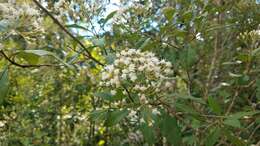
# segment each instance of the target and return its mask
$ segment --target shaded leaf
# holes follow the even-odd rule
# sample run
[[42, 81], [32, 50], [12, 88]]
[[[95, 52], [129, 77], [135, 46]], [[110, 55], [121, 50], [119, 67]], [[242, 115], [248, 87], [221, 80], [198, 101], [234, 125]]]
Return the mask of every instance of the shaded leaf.
[[256, 84], [257, 89], [256, 90], [256, 97], [260, 102], [260, 79], [257, 79]]
[[95, 110], [91, 112], [89, 116], [92, 121], [104, 121], [106, 119], [107, 113], [109, 111], [105, 110]]
[[250, 112], [239, 112], [229, 115], [229, 118], [238, 119], [239, 119], [245, 116], [252, 116], [256, 114], [260, 113], [260, 111], [252, 111]]
[[160, 127], [162, 135], [166, 137], [167, 141], [175, 146], [177, 146], [181, 145], [181, 132], [179, 127], [177, 123], [177, 120], [175, 118], [168, 115], [164, 115], [162, 119]]
[[145, 140], [146, 141], [151, 145], [154, 143], [155, 143], [155, 138], [156, 140], [155, 135], [155, 133], [152, 127], [150, 127], [146, 124], [144, 123], [140, 126], [140, 130], [141, 130]]
[[209, 106], [212, 110], [212, 111], [218, 114], [221, 114], [221, 110], [222, 112], [221, 107], [219, 104], [214, 98], [210, 97], [209, 96], [208, 101]]
[[231, 126], [237, 128], [241, 128], [241, 124], [239, 120], [237, 119], [232, 119], [231, 118], [224, 120], [223, 124], [224, 123], [226, 125]]
[[144, 50], [148, 47], [151, 42], [151, 38], [147, 38], [140, 47], [139, 49]]
[[208, 137], [207, 135], [205, 145], [208, 146], [214, 146], [214, 145], [218, 140], [220, 136], [221, 132], [221, 129], [220, 128], [216, 128], [212, 130], [210, 134], [208, 134]]
[[112, 126], [118, 123], [128, 115], [129, 111], [125, 109], [121, 110], [117, 110], [109, 112], [108, 111], [108, 115], [105, 123], [106, 123], [107, 126]]
[[7, 95], [9, 87], [9, 81], [8, 74], [8, 70], [6, 67], [3, 72], [0, 72], [0, 104], [2, 103], [4, 99]]
[[179, 94], [173, 93], [175, 94], [170, 94], [170, 96], [173, 96], [178, 98], [176, 99], [180, 99], [191, 100], [202, 104], [206, 104], [206, 103], [203, 99], [195, 97], [189, 95]]
[[236, 146], [244, 146], [247, 144], [242, 140], [241, 140], [233, 134], [233, 132], [227, 130], [223, 130], [224, 133], [227, 138], [230, 142]]

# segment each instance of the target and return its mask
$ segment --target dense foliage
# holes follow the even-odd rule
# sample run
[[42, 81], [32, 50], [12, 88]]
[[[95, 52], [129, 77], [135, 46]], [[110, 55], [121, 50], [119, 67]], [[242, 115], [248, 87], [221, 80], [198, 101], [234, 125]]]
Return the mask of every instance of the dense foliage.
[[260, 4], [259, 0], [129, 0], [0, 0], [0, 146], [94, 146], [141, 145], [208, 146], [232, 146], [260, 145], [260, 22]]

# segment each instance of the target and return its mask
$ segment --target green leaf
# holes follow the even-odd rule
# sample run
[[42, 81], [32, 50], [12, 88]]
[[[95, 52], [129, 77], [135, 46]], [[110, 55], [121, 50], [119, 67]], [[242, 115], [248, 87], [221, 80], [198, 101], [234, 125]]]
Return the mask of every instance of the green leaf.
[[172, 20], [175, 12], [175, 9], [171, 7], [167, 7], [163, 9], [163, 13], [167, 20], [170, 21]]
[[114, 17], [114, 16], [117, 12], [118, 11], [114, 11], [109, 14], [107, 16], [103, 21], [103, 25], [105, 25], [110, 19]]
[[194, 48], [186, 47], [188, 48], [184, 48], [186, 49], [180, 52], [180, 59], [183, 66], [183, 67], [187, 69], [188, 68], [192, 66], [196, 60], [197, 58], [197, 53], [195, 49]]
[[175, 103], [174, 106], [175, 106], [177, 111], [179, 111], [189, 113], [194, 115], [198, 115], [199, 113], [198, 112], [193, 109], [195, 108], [192, 108], [192, 106], [180, 103]]
[[112, 126], [118, 123], [128, 115], [129, 111], [125, 109], [123, 110], [117, 110], [108, 112], [107, 118], [106, 121], [106, 125], [108, 126]]
[[192, 12], [191, 11], [187, 11], [189, 12], [184, 13], [183, 17], [182, 17], [186, 23], [187, 22], [190, 21], [193, 16]]
[[112, 101], [113, 101], [112, 98], [113, 97], [111, 93], [107, 92], [96, 92], [98, 93], [94, 93], [94, 97], [95, 96], [99, 97], [105, 100]]
[[147, 123], [152, 120], [152, 113], [151, 109], [146, 106], [143, 106], [141, 109], [141, 116]]
[[48, 51], [42, 50], [25, 50], [20, 52], [23, 53], [23, 52], [26, 53], [32, 53], [32, 54], [40, 56], [53, 55], [53, 53]]
[[106, 60], [108, 64], [112, 64], [114, 61], [116, 57], [115, 55], [111, 54], [108, 55], [104, 57], [106, 57]]
[[176, 99], [180, 99], [191, 100], [202, 104], [206, 104], [206, 103], [203, 99], [195, 97], [189, 95], [179, 94], [173, 93], [175, 94], [171, 94], [168, 96], [173, 96], [178, 98]]
[[155, 133], [152, 127], [148, 126], [147, 124], [143, 123], [140, 127], [140, 129], [144, 137], [145, 141], [147, 141], [149, 145], [153, 145], [151, 144], [155, 143], [156, 138], [155, 137]]
[[77, 24], [68, 24], [70, 25], [65, 25], [66, 27], [71, 28], [81, 29], [87, 31], [88, 31], [88, 29], [84, 27]]
[[252, 116], [256, 114], [260, 113], [260, 111], [252, 111], [250, 112], [238, 112], [234, 114], [229, 115], [228, 118], [239, 119], [245, 116]]
[[38, 64], [40, 56], [38, 55], [33, 54], [33, 53], [19, 52], [18, 56], [24, 59], [30, 64], [34, 65]]
[[106, 42], [104, 37], [97, 39], [93, 39], [92, 42], [95, 46], [101, 47], [101, 48], [105, 46]]
[[4, 32], [8, 30], [8, 23], [9, 25], [8, 21], [4, 21], [4, 20], [3, 18], [0, 22], [0, 32]]
[[126, 96], [121, 92], [123, 91], [119, 90], [116, 90], [116, 94], [114, 95], [112, 95], [110, 90], [106, 90], [102, 92], [97, 92], [93, 94], [94, 96], [99, 97], [103, 99], [111, 102], [119, 100], [123, 98], [124, 97]]
[[151, 38], [147, 38], [140, 47], [139, 49], [143, 50], [147, 50], [146, 49], [149, 45], [151, 42]]
[[257, 87], [256, 92], [256, 97], [258, 100], [259, 102], [260, 100], [260, 81], [259, 77], [256, 81], [256, 89]]
[[237, 146], [246, 146], [246, 143], [242, 140], [241, 140], [233, 134], [233, 132], [223, 129], [223, 131], [228, 140], [234, 145]]
[[219, 104], [214, 98], [210, 97], [209, 96], [208, 101], [209, 106], [212, 110], [212, 111], [218, 114], [221, 114], [222, 110], [221, 111], [221, 106]]
[[229, 118], [223, 121], [225, 122], [222, 122], [226, 125], [231, 126], [237, 128], [241, 128], [241, 124], [239, 120], [237, 119], [233, 119]]
[[17, 56], [23, 58], [29, 63], [34, 65], [38, 63], [40, 58], [45, 56], [49, 56], [54, 57], [54, 58], [68, 67], [72, 68], [71, 67], [71, 66], [51, 52], [43, 50], [24, 50], [17, 52]]
[[207, 135], [205, 145], [208, 146], [214, 146], [214, 145], [218, 140], [220, 136], [221, 132], [221, 129], [220, 128], [216, 128], [212, 130], [210, 134], [208, 134], [208, 137]]
[[181, 144], [181, 140], [182, 140], [181, 136], [181, 132], [179, 127], [177, 123], [177, 120], [175, 118], [165, 114], [162, 118], [162, 120], [160, 126], [161, 131], [162, 135], [166, 137], [167, 141], [175, 146], [180, 146]]
[[89, 116], [90, 118], [90, 120], [95, 121], [105, 121], [105, 120], [107, 116], [107, 112], [109, 111], [105, 110], [95, 110], [91, 112]]
[[8, 72], [7, 66], [2, 73], [1, 71], [0, 74], [0, 104], [2, 103], [4, 99], [7, 95], [9, 87], [9, 83]]
[[253, 50], [251, 54], [253, 56], [257, 56], [260, 52], [260, 48], [256, 48], [258, 49]]

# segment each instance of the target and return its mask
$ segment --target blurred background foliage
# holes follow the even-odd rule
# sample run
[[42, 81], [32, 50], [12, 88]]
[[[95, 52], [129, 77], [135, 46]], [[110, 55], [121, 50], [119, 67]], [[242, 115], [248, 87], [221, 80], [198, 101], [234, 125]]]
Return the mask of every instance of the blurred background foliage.
[[[47, 9], [48, 14], [33, 1], [29, 0], [16, 0], [16, 6], [25, 3], [40, 11], [41, 19], [39, 28], [31, 24], [38, 20], [25, 15], [21, 16], [14, 24], [4, 21], [3, 12], [0, 10], [0, 139], [0, 146], [51, 146], [55, 145], [64, 146], [113, 145], [190, 145], [199, 146], [228, 145], [240, 146], [260, 144], [260, 120], [259, 116], [260, 102], [260, 25], [260, 5], [254, 0], [117, 0], [69, 0], [59, 5], [59, 1], [43, 0], [39, 3]], [[133, 48], [141, 50], [154, 52], [159, 58], [169, 60], [173, 65], [175, 79], [175, 89], [170, 96], [175, 98], [167, 102], [169, 110], [157, 117], [152, 117], [155, 121], [154, 125], [143, 124], [139, 127], [129, 124], [124, 112], [109, 112], [110, 104], [103, 99], [110, 95], [102, 95], [96, 96], [96, 91], [102, 91], [102, 87], [98, 85], [100, 78], [99, 74], [103, 67], [97, 61], [102, 64], [112, 64], [116, 53], [127, 48]], [[152, 112], [144, 108], [142, 112], [144, 117], [150, 116]], [[135, 133], [131, 135], [130, 132], [140, 130], [142, 136]], [[75, 38], [71, 37], [64, 29], [69, 31]], [[0, 0], [2, 4], [7, 0]], [[62, 27], [55, 21], [59, 21]], [[50, 15], [54, 17], [54, 22]], [[83, 43], [84, 47], [79, 42]]]

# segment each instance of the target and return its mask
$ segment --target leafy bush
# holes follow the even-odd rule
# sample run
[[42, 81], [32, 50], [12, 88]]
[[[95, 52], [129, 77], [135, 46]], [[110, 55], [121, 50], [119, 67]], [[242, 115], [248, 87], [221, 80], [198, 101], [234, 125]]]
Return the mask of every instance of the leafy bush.
[[0, 135], [0, 145], [7, 146], [35, 146], [114, 145], [204, 145], [208, 146], [219, 145], [236, 146], [259, 145], [260, 133], [259, 105], [260, 95], [260, 6], [258, 1], [250, 0], [135, 0], [129, 1], [125, 0], [93, 1], [73, 0], [69, 1], [59, 0], [52, 1], [24, 0], [0, 0]]

